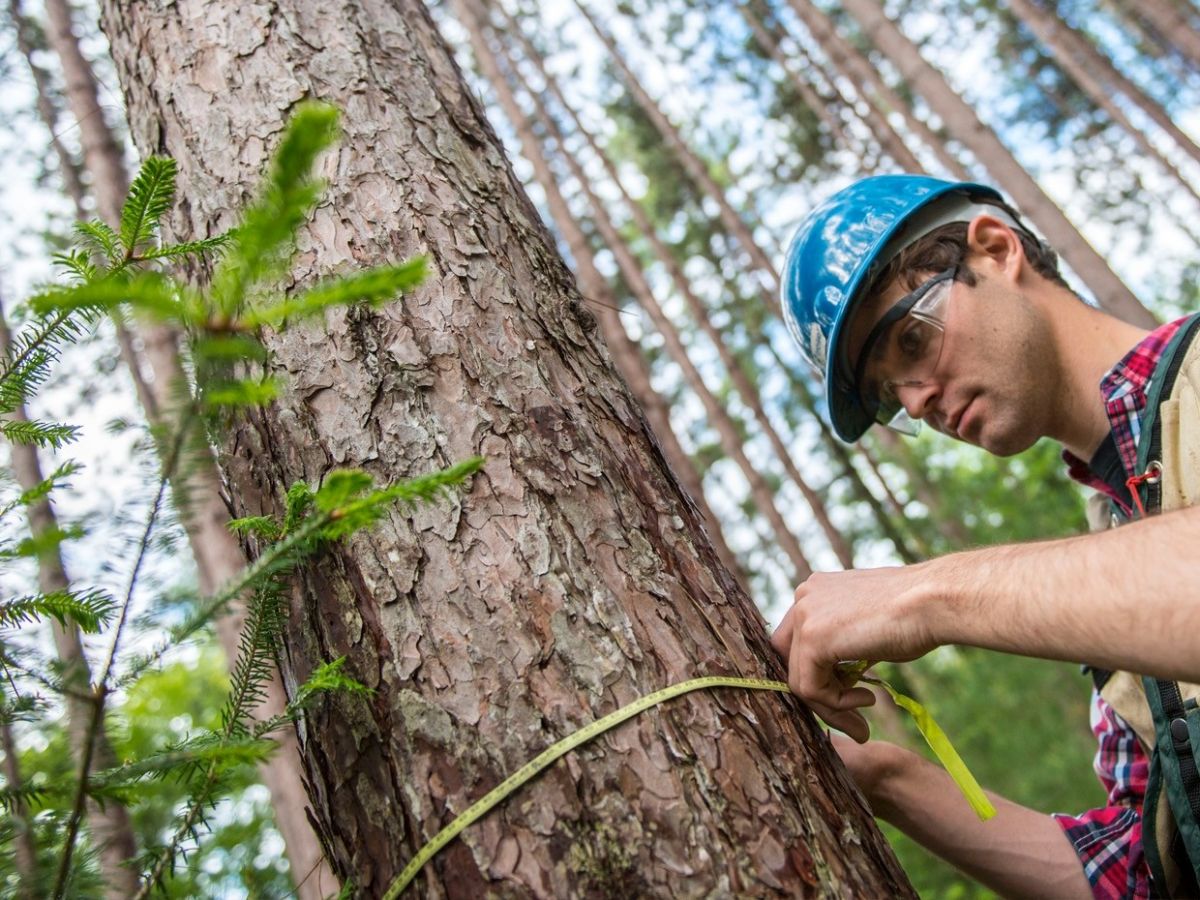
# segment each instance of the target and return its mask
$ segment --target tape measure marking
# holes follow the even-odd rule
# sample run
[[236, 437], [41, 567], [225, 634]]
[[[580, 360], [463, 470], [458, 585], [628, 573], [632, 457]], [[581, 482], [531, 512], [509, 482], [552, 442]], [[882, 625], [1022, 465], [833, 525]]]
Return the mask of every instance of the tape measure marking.
[[[588, 724], [545, 750], [471, 805], [427, 842], [396, 878], [383, 896], [385, 900], [396, 900], [427, 862], [466, 828], [478, 820], [512, 793], [565, 754], [621, 723], [665, 701], [696, 690], [718, 687], [735, 687], [791, 693], [788, 684], [779, 681], [731, 676], [705, 676], [678, 683], [643, 696], [631, 703]], [[942, 731], [923, 706], [893, 689], [880, 679], [864, 678], [869, 682], [883, 687], [901, 707], [913, 715], [918, 728], [981, 819], [989, 818], [996, 813], [975, 780]]]
[[665, 701], [696, 690], [715, 687], [738, 687], [756, 690], [790, 691], [784, 682], [741, 677], [709, 676], [689, 680], [646, 694], [630, 704], [584, 726], [572, 734], [554, 744], [515, 772], [469, 807], [429, 841], [406, 866], [384, 895], [384, 900], [395, 900], [430, 859], [467, 827], [475, 822], [519, 787], [567, 753], [615, 726]]

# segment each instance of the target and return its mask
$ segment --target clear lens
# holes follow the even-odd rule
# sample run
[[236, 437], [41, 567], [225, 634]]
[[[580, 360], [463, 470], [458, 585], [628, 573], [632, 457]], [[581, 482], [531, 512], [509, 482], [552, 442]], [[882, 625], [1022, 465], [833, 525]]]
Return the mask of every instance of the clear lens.
[[[916, 433], [911, 430], [917, 423], [907, 416], [898, 393], [899, 387], [920, 386], [933, 375], [940, 360], [944, 334], [944, 310], [954, 280], [947, 278], [936, 283], [915, 302], [909, 311], [891, 325], [874, 344], [861, 381], [863, 402], [875, 420], [904, 433]], [[896, 422], [901, 415], [904, 421]]]

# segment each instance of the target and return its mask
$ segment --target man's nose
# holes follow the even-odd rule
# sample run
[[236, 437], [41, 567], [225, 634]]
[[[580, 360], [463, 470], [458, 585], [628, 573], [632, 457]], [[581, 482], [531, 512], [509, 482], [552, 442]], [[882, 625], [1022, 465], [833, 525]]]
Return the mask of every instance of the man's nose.
[[[941, 395], [940, 386], [933, 380], [897, 385], [895, 389], [897, 397], [904, 407], [909, 417], [915, 420], [924, 420], [935, 410], [937, 401]], [[941, 423], [934, 421], [930, 423], [936, 426]]]

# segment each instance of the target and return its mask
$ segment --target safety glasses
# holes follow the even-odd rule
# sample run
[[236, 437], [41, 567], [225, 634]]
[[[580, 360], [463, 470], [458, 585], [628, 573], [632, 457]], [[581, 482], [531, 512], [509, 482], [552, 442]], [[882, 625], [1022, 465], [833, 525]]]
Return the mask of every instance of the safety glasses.
[[941, 356], [944, 334], [945, 309], [958, 269], [957, 265], [930, 278], [898, 301], [875, 325], [868, 334], [855, 367], [854, 380], [861, 405], [874, 421], [906, 434], [917, 434], [920, 423], [909, 417], [898, 394], [900, 387], [923, 385], [933, 376]]

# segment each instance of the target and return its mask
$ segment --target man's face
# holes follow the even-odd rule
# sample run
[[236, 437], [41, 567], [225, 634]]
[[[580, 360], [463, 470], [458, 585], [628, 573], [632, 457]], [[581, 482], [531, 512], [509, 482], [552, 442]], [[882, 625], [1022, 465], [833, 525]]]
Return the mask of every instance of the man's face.
[[[942, 345], [935, 369], [915, 385], [898, 378], [892, 388], [911, 418], [923, 420], [938, 431], [1005, 457], [1029, 448], [1046, 430], [1050, 396], [1046, 385], [1055, 384], [1050, 368], [1053, 363], [1049, 334], [1032, 305], [988, 259], [972, 260], [975, 285], [956, 280], [944, 304]], [[917, 284], [935, 274], [930, 272], [913, 279], [913, 286], [898, 279], [866, 303], [850, 320], [848, 336], [851, 366], [855, 365], [864, 342], [873, 325]]]

